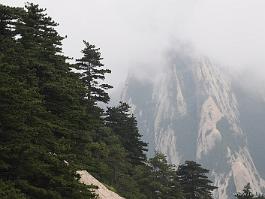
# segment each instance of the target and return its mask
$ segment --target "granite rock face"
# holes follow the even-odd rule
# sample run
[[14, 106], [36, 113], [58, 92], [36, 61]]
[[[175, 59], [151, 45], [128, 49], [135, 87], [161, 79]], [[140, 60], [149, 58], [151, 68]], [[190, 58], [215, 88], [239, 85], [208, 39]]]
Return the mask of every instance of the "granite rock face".
[[156, 151], [160, 151], [167, 155], [169, 161], [175, 164], [179, 164], [185, 160], [194, 160], [200, 162], [205, 167], [211, 170], [211, 177], [215, 184], [219, 188], [214, 194], [216, 198], [222, 199], [231, 198], [234, 193], [242, 190], [243, 186], [250, 182], [254, 192], [265, 192], [265, 187], [264, 174], [265, 162], [262, 158], [262, 155], [265, 151], [264, 145], [260, 140], [265, 140], [263, 128], [265, 121], [265, 102], [263, 96], [252, 96], [236, 84], [229, 75], [225, 73], [215, 64], [205, 57], [192, 57], [188, 55], [180, 55], [176, 54], [164, 68], [164, 70], [155, 81], [140, 79], [133, 75], [129, 75], [121, 98], [132, 106], [132, 110], [138, 121], [138, 125], [145, 141], [149, 143], [149, 155], [151, 155]]
[[85, 184], [88, 185], [94, 185], [98, 187], [99, 188], [95, 189], [95, 193], [97, 194], [99, 199], [123, 199], [125, 198], [121, 197], [116, 193], [110, 190], [104, 185], [95, 178], [90, 174], [87, 171], [83, 170], [84, 171], [80, 171], [76, 172], [80, 175], [80, 182]]

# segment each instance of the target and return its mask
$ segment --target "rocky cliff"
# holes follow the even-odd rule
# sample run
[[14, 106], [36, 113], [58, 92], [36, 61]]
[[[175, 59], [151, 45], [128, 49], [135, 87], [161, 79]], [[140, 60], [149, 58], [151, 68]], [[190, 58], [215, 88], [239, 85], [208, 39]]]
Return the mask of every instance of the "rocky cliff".
[[[265, 181], [263, 180], [265, 163], [261, 159], [265, 149], [261, 142], [258, 142], [259, 146], [254, 143], [260, 139], [251, 135], [259, 135], [264, 141], [263, 125], [265, 121], [265, 115], [256, 110], [265, 110], [265, 105], [264, 101], [251, 98], [248, 93], [243, 91], [232, 79], [215, 64], [205, 57], [195, 57], [176, 53], [170, 60], [157, 80], [153, 81], [141, 79], [137, 79], [137, 75], [129, 75], [124, 89], [122, 95], [122, 100], [128, 102], [137, 118], [139, 127], [145, 141], [149, 143], [149, 156], [156, 150], [166, 154], [170, 162], [177, 164], [187, 160], [195, 160], [203, 164], [203, 166], [211, 170], [211, 177], [215, 184], [219, 188], [214, 194], [216, 198], [224, 199], [229, 198], [237, 191], [242, 190], [243, 186], [250, 182], [254, 192], [263, 192], [265, 189]], [[260, 118], [257, 120], [252, 118], [248, 120], [248, 116]], [[257, 127], [252, 130], [251, 126]], [[256, 163], [260, 169], [258, 171]]]

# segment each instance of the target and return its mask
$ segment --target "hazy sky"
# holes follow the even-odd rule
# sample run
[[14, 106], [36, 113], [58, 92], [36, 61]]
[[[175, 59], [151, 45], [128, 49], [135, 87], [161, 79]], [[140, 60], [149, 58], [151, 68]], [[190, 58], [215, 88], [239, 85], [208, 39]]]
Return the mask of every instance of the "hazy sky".
[[[37, 3], [46, 8], [49, 15], [60, 24], [58, 29], [61, 34], [69, 36], [64, 42], [64, 52], [68, 55], [76, 58], [80, 57], [80, 51], [83, 47], [82, 40], [86, 40], [101, 48], [104, 64], [112, 70], [112, 74], [110, 78], [111, 83], [115, 86], [121, 81], [125, 79], [129, 67], [139, 67], [148, 65], [151, 68], [158, 68], [163, 57], [163, 53], [171, 48], [175, 48], [179, 41], [192, 44], [196, 50], [236, 69], [242, 69], [246, 68], [257, 71], [265, 78], [265, 0], [77, 0], [73, 1], [69, 0], [34, 0], [30, 2]], [[23, 6], [25, 1], [21, 0], [1, 0], [2, 3], [15, 6]]]

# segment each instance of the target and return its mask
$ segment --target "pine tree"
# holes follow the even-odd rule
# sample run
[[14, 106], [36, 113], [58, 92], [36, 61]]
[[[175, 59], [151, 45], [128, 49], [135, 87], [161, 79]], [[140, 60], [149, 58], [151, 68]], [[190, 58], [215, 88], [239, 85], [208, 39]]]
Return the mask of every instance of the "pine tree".
[[[64, 88], [64, 84], [57, 84], [58, 80], [70, 80], [72, 76], [69, 69], [64, 62], [66, 60], [57, 55], [59, 47], [58, 39], [55, 38], [57, 32], [49, 28], [49, 22], [51, 19], [41, 12], [45, 10], [39, 9], [37, 5], [28, 4], [25, 10], [7, 7], [0, 5], [1, 14], [0, 22], [1, 26], [0, 71], [0, 105], [1, 109], [0, 116], [0, 172], [1, 180], [6, 184], [11, 181], [13, 183], [14, 189], [26, 195], [27, 198], [94, 198], [93, 194], [89, 191], [89, 187], [82, 185], [78, 182], [79, 177], [76, 173], [76, 167], [66, 165], [64, 161], [65, 153], [70, 153], [65, 142], [61, 142], [65, 136], [58, 137], [59, 133], [68, 135], [72, 132], [65, 128], [63, 124], [68, 123], [58, 117], [63, 111], [60, 102], [67, 95], [59, 88]], [[64, 106], [67, 111], [71, 106]], [[60, 94], [60, 97], [53, 95], [56, 93]], [[39, 24], [43, 20], [47, 22]]]
[[23, 194], [22, 194], [20, 190], [16, 189], [14, 185], [10, 182], [4, 182], [0, 180], [0, 198], [3, 199], [26, 199], [26, 196]]
[[251, 191], [250, 183], [248, 183], [244, 188], [242, 192], [243, 193], [238, 193], [236, 194], [236, 198], [241, 199], [250, 199], [254, 198], [254, 195]]
[[168, 163], [166, 159], [166, 156], [161, 153], [156, 153], [154, 157], [149, 159], [148, 161], [148, 165], [150, 172], [148, 176], [150, 176], [149, 182], [145, 185], [149, 190], [149, 194], [151, 193], [148, 198], [161, 199], [181, 199], [183, 198], [180, 186], [178, 180], [177, 182], [176, 173], [176, 169], [174, 165]]
[[255, 195], [252, 193], [250, 183], [246, 184], [248, 185], [245, 185], [242, 191], [243, 192], [240, 192], [236, 194], [235, 195], [236, 198], [239, 199], [264, 199], [265, 197], [261, 194], [257, 194]]
[[55, 53], [62, 52], [62, 47], [61, 49], [62, 44], [61, 42], [63, 38], [58, 33], [54, 28], [59, 25], [50, 18], [45, 12], [47, 10], [39, 7], [39, 6], [32, 3], [26, 3], [25, 8], [27, 14], [21, 15], [21, 20], [17, 27], [18, 32], [21, 36], [20, 41], [26, 48], [26, 49], [30, 49], [35, 48], [36, 51], [31, 53], [36, 53], [40, 54], [40, 51], [45, 54], [42, 56], [52, 55], [56, 57]]
[[128, 154], [128, 158], [130, 162], [134, 165], [142, 164], [146, 159], [145, 151], [147, 151], [146, 146], [147, 148], [147, 144], [141, 140], [141, 136], [138, 131], [137, 124], [137, 122], [134, 116], [130, 114], [130, 108], [128, 104], [120, 102], [119, 106], [110, 108], [107, 109], [106, 113], [107, 115], [105, 119], [106, 121], [106, 125], [110, 128], [112, 129], [113, 133], [117, 135], [121, 141], [121, 142], [123, 146], [126, 150]]
[[77, 61], [76, 65], [76, 69], [80, 71], [81, 73], [81, 78], [87, 89], [87, 91], [86, 96], [91, 104], [95, 104], [97, 102], [101, 102], [106, 103], [110, 100], [108, 93], [105, 91], [113, 87], [108, 84], [102, 83], [101, 81], [105, 79], [105, 75], [112, 72], [108, 69], [101, 68], [104, 66], [101, 62], [102, 58], [101, 57], [100, 49], [95, 47], [96, 46], [89, 43], [90, 42], [83, 41], [86, 47], [82, 50], [83, 56], [82, 58], [75, 60]]
[[183, 191], [185, 199], [199, 199], [212, 198], [212, 191], [218, 187], [216, 187], [211, 185], [212, 181], [208, 179], [207, 175], [205, 174], [209, 173], [209, 170], [202, 168], [201, 165], [193, 161], [186, 161], [185, 164], [180, 165], [178, 168], [177, 173], [178, 181], [179, 181]]
[[[209, 171], [192, 162], [187, 162], [176, 171], [175, 166], [168, 163], [165, 156], [159, 153], [148, 161], [146, 159], [147, 144], [141, 140], [135, 117], [130, 112], [130, 107], [125, 103], [121, 103], [116, 107], [109, 108], [104, 116], [103, 111], [97, 104], [101, 102], [106, 103], [110, 100], [107, 90], [112, 87], [104, 82], [105, 76], [111, 71], [103, 68], [101, 54], [98, 48], [84, 41], [83, 57], [77, 60], [77, 64], [69, 64], [62, 52], [62, 38], [56, 30], [57, 24], [37, 5], [27, 3], [25, 8], [16, 8], [0, 5], [0, 132], [0, 198], [7, 199], [48, 199], [74, 199], [95, 198], [95, 194], [91, 190], [91, 186], [87, 186], [80, 183], [76, 171], [86, 169], [101, 181], [109, 185], [123, 196], [127, 198], [146, 199], [150, 198], [173, 199], [182, 199], [181, 184], [186, 198], [211, 198], [211, 192], [214, 188], [206, 176]], [[72, 68], [76, 68], [78, 72], [73, 72]], [[190, 181], [188, 177], [193, 176]]]

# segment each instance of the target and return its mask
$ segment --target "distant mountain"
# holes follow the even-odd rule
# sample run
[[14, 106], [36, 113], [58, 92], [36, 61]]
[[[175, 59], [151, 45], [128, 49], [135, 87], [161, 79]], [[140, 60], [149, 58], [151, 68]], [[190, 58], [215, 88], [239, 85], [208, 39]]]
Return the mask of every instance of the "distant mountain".
[[265, 177], [265, 161], [264, 157], [265, 149], [264, 145], [265, 137], [264, 127], [265, 123], [265, 105], [264, 96], [251, 94], [245, 90], [235, 81], [207, 58], [187, 55], [176, 53], [165, 68], [159, 77], [153, 81], [142, 79], [138, 79], [135, 75], [129, 74], [125, 87], [122, 94], [122, 100], [128, 102], [132, 107], [134, 113], [138, 121], [138, 125], [145, 141], [149, 142], [149, 154], [152, 154], [155, 150], [160, 151], [167, 155], [169, 161], [177, 164], [186, 160], [195, 160], [201, 163], [207, 168], [211, 170], [211, 176], [214, 181], [215, 185], [219, 187], [215, 193], [215, 198], [223, 199], [230, 198], [237, 191], [241, 191], [244, 185], [250, 182], [254, 192], [265, 192], [265, 182], [262, 177]]

